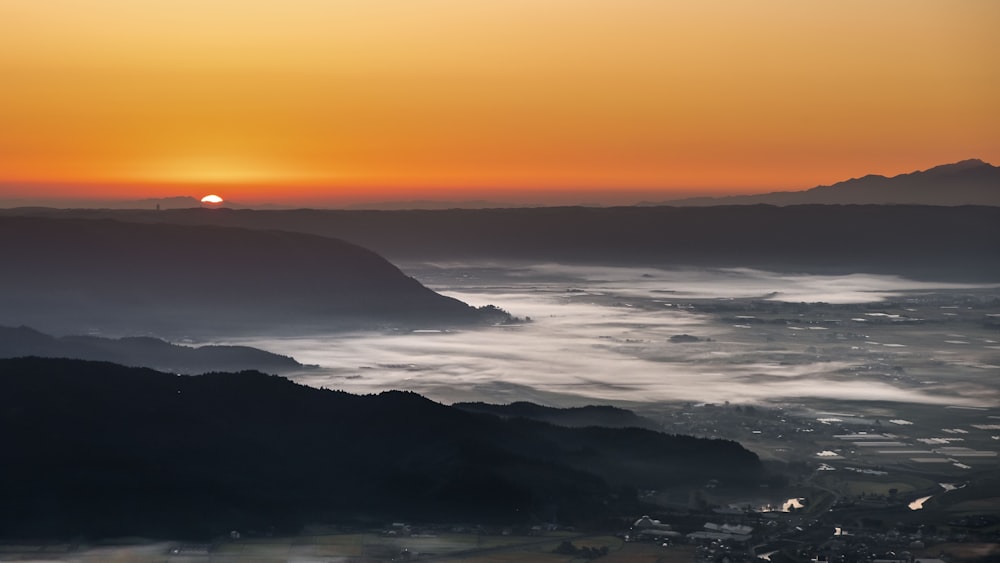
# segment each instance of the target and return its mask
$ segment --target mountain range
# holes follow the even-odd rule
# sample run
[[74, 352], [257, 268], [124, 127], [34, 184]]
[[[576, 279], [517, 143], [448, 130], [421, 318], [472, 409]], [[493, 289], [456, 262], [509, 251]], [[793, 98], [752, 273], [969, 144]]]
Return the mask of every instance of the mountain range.
[[961, 205], [979, 205], [1000, 206], [1000, 168], [978, 159], [968, 159], [963, 161], [890, 177], [878, 175], [869, 175], [802, 191], [784, 192], [773, 192], [762, 194], [721, 197], [702, 197], [673, 200], [657, 203], [644, 202], [640, 205], [700, 206], [765, 204], [774, 205], [835, 204], [892, 204], [956, 206]]

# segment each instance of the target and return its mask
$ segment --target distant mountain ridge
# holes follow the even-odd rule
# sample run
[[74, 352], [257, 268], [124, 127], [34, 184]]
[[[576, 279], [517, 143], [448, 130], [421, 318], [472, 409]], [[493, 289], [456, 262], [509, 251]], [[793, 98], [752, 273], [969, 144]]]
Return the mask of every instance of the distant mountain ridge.
[[216, 331], [280, 334], [287, 331], [392, 326], [446, 325], [480, 322], [496, 316], [497, 311], [483, 311], [430, 290], [374, 252], [345, 241], [308, 234], [218, 227], [128, 223], [109, 220], [50, 219], [23, 217], [1, 217], [0, 226], [0, 324], [32, 326], [53, 333], [90, 333], [94, 327], [106, 334], [194, 335]]
[[967, 205], [1000, 206], [1000, 168], [978, 159], [969, 159], [958, 162], [889, 177], [874, 174], [802, 191], [778, 192], [741, 196], [688, 198], [655, 203], [644, 202], [640, 205], [701, 206], [766, 204], [773, 205], [838, 204], [896, 204], [952, 206]]
[[0, 358], [32, 356], [52, 358], [66, 358], [112, 362], [128, 366], [146, 367], [172, 373], [195, 374], [216, 371], [240, 371], [252, 369], [269, 373], [281, 374], [308, 368], [292, 358], [245, 346], [225, 346], [209, 345], [197, 347], [178, 345], [157, 338], [147, 337], [104, 338], [86, 335], [76, 335], [57, 337], [46, 334], [27, 327], [0, 327]]
[[[201, 206], [200, 200], [191, 196], [172, 196], [168, 197], [148, 198], [135, 200], [121, 199], [54, 198], [34, 197], [20, 197], [14, 198], [0, 197], [0, 208], [33, 207], [45, 207], [57, 202], [63, 207], [68, 208], [115, 209], [139, 209], [158, 210], [196, 208]], [[5, 183], [0, 183], [0, 188], [6, 187]]]
[[267, 211], [200, 209], [154, 212], [39, 209], [0, 211], [0, 217], [16, 216], [109, 218], [144, 223], [170, 223], [176, 225], [212, 225], [307, 232], [356, 242], [396, 261], [484, 261], [495, 260], [544, 261], [584, 264], [637, 265], [657, 267], [744, 267], [782, 272], [837, 274], [857, 272], [899, 275], [938, 281], [999, 281], [1000, 273], [1000, 206], [829, 205], [731, 205], [696, 207], [640, 207], [594, 208], [576, 207], [474, 210], [380, 211], [305, 210]]
[[538, 205], [482, 200], [405, 200], [403, 201], [376, 201], [353, 204], [341, 207], [346, 210], [430, 210], [453, 209], [480, 209], [537, 207]]

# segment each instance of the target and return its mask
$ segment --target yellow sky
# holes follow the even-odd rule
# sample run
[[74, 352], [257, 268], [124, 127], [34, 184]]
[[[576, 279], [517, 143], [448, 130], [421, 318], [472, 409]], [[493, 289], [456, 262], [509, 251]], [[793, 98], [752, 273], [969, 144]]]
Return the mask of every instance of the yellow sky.
[[985, 0], [778, 1], [545, 0], [0, 0], [0, 196], [161, 196], [214, 186], [240, 201], [321, 201], [516, 196], [528, 201], [535, 193], [620, 191], [626, 193], [799, 189], [869, 173], [895, 174], [976, 156], [1000, 165], [1000, 2]]

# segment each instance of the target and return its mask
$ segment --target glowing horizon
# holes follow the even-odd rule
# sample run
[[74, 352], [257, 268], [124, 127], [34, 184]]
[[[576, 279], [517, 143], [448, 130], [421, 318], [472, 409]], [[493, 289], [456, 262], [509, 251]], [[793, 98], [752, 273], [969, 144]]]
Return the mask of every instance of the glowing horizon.
[[870, 173], [890, 176], [969, 158], [1000, 163], [1000, 73], [993, 61], [1000, 48], [993, 24], [1000, 20], [1000, 4], [974, 1], [851, 1], [826, 5], [775, 0], [754, 3], [568, 0], [472, 3], [459, 0], [335, 2], [243, 0], [239, 1], [7, 0], [0, 4], [0, 69], [6, 81], [0, 92], [0, 198], [143, 198], [221, 192], [231, 201], [287, 203], [438, 199], [526, 200], [660, 198], [806, 189]]

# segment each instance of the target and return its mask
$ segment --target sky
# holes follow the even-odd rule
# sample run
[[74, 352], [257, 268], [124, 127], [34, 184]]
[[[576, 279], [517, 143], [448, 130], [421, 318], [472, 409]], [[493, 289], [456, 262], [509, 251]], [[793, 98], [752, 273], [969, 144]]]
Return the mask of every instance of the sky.
[[871, 173], [894, 175], [973, 157], [1000, 164], [1000, 2], [985, 0], [697, 1], [637, 0], [0, 0], [0, 198], [143, 198], [218, 193], [230, 201], [328, 206], [377, 201], [437, 199], [577, 203], [623, 203], [688, 196], [804, 189]]

